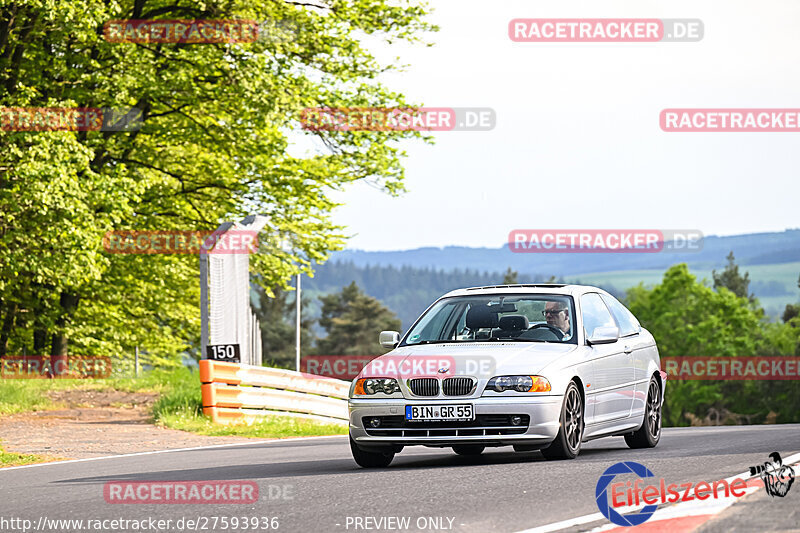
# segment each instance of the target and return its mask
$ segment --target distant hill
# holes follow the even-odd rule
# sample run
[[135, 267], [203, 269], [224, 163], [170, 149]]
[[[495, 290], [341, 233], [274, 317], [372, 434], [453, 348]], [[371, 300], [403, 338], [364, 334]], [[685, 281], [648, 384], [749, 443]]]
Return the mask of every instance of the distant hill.
[[[315, 277], [303, 281], [304, 290], [311, 296], [333, 292], [354, 281], [368, 294], [380, 300], [399, 316], [405, 328], [440, 295], [457, 288], [501, 283], [505, 271], [509, 266], [519, 272], [519, 282], [540, 282], [554, 276], [561, 281], [579, 282], [597, 285], [620, 297], [624, 297], [625, 290], [642, 282], [647, 285], [659, 282], [664, 271], [673, 264], [686, 262], [698, 277], [710, 279], [711, 270], [724, 268], [725, 258], [730, 251], [734, 251], [737, 263], [751, 273], [751, 292], [755, 293], [770, 316], [779, 316], [785, 304], [797, 302], [800, 298], [796, 282], [800, 271], [800, 230], [788, 230], [783, 232], [754, 234], [724, 237], [714, 236], [706, 237], [702, 251], [692, 253], [614, 254], [520, 254], [509, 251], [506, 244], [499, 248], [472, 248], [464, 247], [422, 248], [402, 251], [376, 252], [349, 250], [335, 253], [329, 263], [316, 266]], [[318, 312], [313, 304], [312, 314]]]
[[420, 268], [431, 268], [440, 270], [469, 269], [488, 272], [504, 271], [508, 266], [520, 272], [565, 276], [594, 272], [648, 269], [665, 269], [676, 263], [686, 262], [691, 268], [704, 270], [719, 267], [723, 258], [733, 249], [738, 263], [743, 266], [749, 265], [800, 262], [800, 228], [780, 232], [751, 234], [731, 236], [706, 236], [701, 251], [688, 253], [552, 253], [512, 253], [506, 244], [498, 248], [485, 248], [453, 247], [435, 248], [431, 247], [408, 250], [371, 252], [358, 250], [346, 250], [334, 253], [331, 260], [351, 262], [358, 267], [381, 265], [398, 267], [405, 265]]
[[[335, 261], [317, 267], [314, 278], [304, 278], [303, 285], [304, 292], [315, 297], [321, 294], [335, 292], [353, 281], [367, 294], [381, 301], [401, 319], [404, 328], [408, 327], [432, 302], [443, 294], [452, 290], [465, 287], [498, 284], [502, 283], [505, 274], [497, 272], [481, 272], [469, 269], [455, 269], [451, 271], [444, 271], [428, 268], [381, 266], [358, 267], [352, 262]], [[544, 282], [548, 277], [523, 275], [519, 277], [519, 282]], [[312, 308], [311, 313], [317, 313], [316, 309]]]

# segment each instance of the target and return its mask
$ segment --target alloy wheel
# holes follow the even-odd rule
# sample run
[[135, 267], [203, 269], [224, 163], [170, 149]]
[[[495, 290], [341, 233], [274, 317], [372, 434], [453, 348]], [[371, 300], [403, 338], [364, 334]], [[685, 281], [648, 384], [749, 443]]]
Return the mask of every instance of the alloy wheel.
[[567, 444], [573, 449], [577, 449], [581, 441], [582, 431], [583, 427], [582, 422], [582, 404], [579, 392], [573, 387], [568, 392], [566, 406], [565, 429]]
[[660, 433], [661, 427], [661, 407], [659, 404], [659, 387], [655, 381], [651, 381], [648, 394], [647, 419], [649, 434], [655, 439], [657, 439]]

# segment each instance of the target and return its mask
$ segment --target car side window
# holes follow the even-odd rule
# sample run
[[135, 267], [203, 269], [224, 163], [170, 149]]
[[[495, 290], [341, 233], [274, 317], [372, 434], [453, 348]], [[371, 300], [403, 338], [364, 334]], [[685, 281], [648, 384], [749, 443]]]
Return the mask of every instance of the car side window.
[[618, 327], [603, 301], [597, 293], [589, 293], [581, 296], [581, 310], [586, 337], [591, 336], [595, 328], [602, 327]]
[[602, 299], [607, 305], [618, 324], [620, 329], [620, 337], [623, 337], [635, 334], [640, 332], [641, 328], [638, 321], [630, 311], [626, 307], [613, 297], [606, 295], [602, 295]]

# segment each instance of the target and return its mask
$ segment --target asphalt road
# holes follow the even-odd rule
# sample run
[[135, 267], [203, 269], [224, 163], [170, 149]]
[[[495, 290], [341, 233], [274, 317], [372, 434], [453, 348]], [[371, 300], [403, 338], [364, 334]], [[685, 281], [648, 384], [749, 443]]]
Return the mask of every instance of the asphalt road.
[[[189, 518], [208, 517], [278, 517], [279, 532], [378, 531], [375, 522], [356, 521], [356, 517], [410, 517], [409, 531], [517, 531], [598, 512], [594, 497], [596, 482], [605, 469], [618, 461], [638, 461], [657, 475], [676, 483], [718, 480], [746, 471], [749, 466], [763, 463], [771, 452], [778, 451], [785, 457], [800, 451], [800, 425], [665, 429], [656, 449], [634, 451], [627, 448], [622, 438], [610, 438], [587, 442], [577, 460], [546, 462], [538, 452], [520, 453], [490, 450], [476, 459], [457, 456], [448, 449], [406, 448], [387, 469], [367, 470], [357, 467], [351, 457], [346, 437], [250, 444], [0, 470], [0, 531], [18, 531], [19, 522], [1, 522], [5, 519], [27, 519], [38, 525], [39, 518], [88, 520], [124, 518], [133, 520]], [[155, 481], [159, 480], [253, 480], [259, 484], [260, 501], [250, 505], [107, 504], [102, 489], [108, 481]], [[799, 508], [800, 486], [780, 502], [769, 502], [773, 507], [784, 504]], [[87, 531], [65, 526], [44, 531]], [[173, 526], [162, 531], [183, 531]]]

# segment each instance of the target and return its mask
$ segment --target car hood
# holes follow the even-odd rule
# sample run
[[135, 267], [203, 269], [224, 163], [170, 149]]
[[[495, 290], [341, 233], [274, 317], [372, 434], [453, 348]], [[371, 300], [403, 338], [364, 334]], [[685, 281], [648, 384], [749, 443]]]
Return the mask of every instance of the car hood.
[[[461, 343], [435, 344], [399, 347], [388, 353], [375, 359], [363, 369], [359, 377], [377, 377], [381, 374], [387, 377], [396, 377], [395, 370], [403, 378], [430, 375], [467, 375], [486, 379], [498, 375], [538, 374], [548, 365], [577, 349], [577, 345], [569, 344], [514, 342], [480, 342], [476, 343]], [[443, 373], [439, 370], [445, 368], [449, 370]]]

